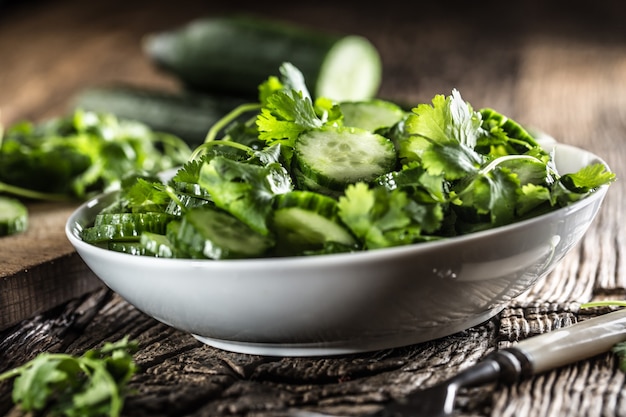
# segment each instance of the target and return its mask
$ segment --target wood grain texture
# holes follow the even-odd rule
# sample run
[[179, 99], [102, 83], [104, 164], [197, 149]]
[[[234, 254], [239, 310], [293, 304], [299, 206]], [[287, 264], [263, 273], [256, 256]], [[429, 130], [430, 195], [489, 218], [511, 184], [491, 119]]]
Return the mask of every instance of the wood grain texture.
[[[283, 3], [217, 4], [189, 0], [123, 3], [117, 0], [89, 3], [76, 0], [30, 1], [0, 9], [0, 122], [7, 124], [22, 119], [39, 120], [62, 113], [82, 88], [117, 81], [174, 91], [180, 88], [176, 81], [155, 69], [140, 52], [141, 37], [149, 31], [170, 28], [198, 16], [240, 11], [264, 14], [319, 28], [365, 35], [380, 49], [384, 65], [384, 78], [379, 95], [405, 103], [419, 103], [456, 88], [476, 107], [491, 106], [523, 123], [545, 131], [563, 142], [583, 147], [602, 156], [618, 175], [597, 217], [580, 244], [554, 270], [490, 321], [443, 339], [402, 348], [331, 358], [272, 358], [226, 352], [205, 346], [190, 336], [151, 319], [105, 288], [100, 288], [73, 253], [62, 233], [62, 224], [73, 207], [53, 205], [32, 206], [34, 227], [25, 235], [0, 241], [0, 310], [11, 306], [5, 294], [18, 288], [32, 311], [19, 323], [0, 312], [0, 339], [0, 371], [19, 365], [43, 351], [78, 352], [129, 335], [139, 341], [141, 349], [135, 357], [142, 370], [130, 383], [137, 393], [128, 398], [124, 416], [284, 416], [292, 409], [307, 409], [354, 417], [380, 408], [385, 401], [434, 384], [475, 363], [488, 352], [605, 312], [601, 309], [579, 310], [580, 303], [600, 299], [626, 299], [624, 212], [626, 146], [626, 29], [622, 22], [625, 9], [619, 1], [596, 1], [592, 6], [570, 2], [508, 2], [506, 10], [501, 2], [446, 4], [388, 2], [386, 9], [347, 2]], [[458, 398], [459, 416], [605, 417], [626, 415], [625, 377], [611, 352], [510, 385], [494, 385], [463, 390]], [[9, 384], [0, 382], [0, 416], [24, 415], [11, 405]], [[51, 300], [57, 294], [55, 303], [43, 304], [39, 299]]]

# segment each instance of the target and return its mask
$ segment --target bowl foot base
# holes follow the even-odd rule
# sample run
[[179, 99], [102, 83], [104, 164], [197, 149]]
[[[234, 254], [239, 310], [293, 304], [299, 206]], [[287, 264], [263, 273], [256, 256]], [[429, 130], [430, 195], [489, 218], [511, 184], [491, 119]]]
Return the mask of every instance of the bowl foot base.
[[369, 352], [378, 350], [395, 348], [433, 340], [453, 334], [470, 328], [485, 322], [500, 312], [505, 306], [499, 306], [480, 315], [453, 325], [439, 326], [428, 331], [421, 329], [417, 330], [413, 333], [406, 333], [383, 336], [378, 336], [374, 338], [361, 338], [357, 340], [302, 343], [260, 343], [240, 341], [226, 340], [192, 334], [194, 338], [208, 345], [222, 350], [245, 354], [281, 357], [302, 357], [333, 356]]

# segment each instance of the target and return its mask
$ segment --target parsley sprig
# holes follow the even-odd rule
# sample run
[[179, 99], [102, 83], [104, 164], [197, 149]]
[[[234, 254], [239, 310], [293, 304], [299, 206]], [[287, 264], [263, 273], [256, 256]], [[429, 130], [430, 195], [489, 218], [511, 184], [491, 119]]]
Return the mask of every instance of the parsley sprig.
[[99, 349], [92, 349], [79, 356], [63, 353], [42, 353], [23, 365], [0, 374], [0, 381], [14, 379], [12, 399], [24, 412], [42, 412], [51, 416], [89, 416], [94, 417], [101, 416], [116, 417], [121, 414], [127, 389], [127, 384], [138, 368], [133, 360], [132, 355], [138, 348], [137, 342], [131, 341], [127, 336], [115, 343], [107, 342]]

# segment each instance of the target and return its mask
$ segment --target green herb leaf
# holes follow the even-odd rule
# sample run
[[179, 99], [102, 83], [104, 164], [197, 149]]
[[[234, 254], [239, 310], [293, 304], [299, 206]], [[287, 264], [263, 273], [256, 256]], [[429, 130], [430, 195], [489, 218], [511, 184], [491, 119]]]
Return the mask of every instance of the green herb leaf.
[[42, 353], [27, 363], [0, 375], [0, 381], [14, 378], [12, 399], [24, 412], [34, 412], [46, 410], [52, 415], [72, 417], [77, 416], [87, 416], [96, 417], [101, 416], [116, 417], [120, 415], [123, 408], [127, 385], [137, 369], [131, 355], [137, 350], [138, 344], [126, 337], [115, 343], [107, 343], [100, 349], [89, 350], [81, 356], [59, 353]]
[[254, 230], [266, 236], [269, 232], [267, 219], [272, 207], [271, 202], [274, 196], [292, 190], [292, 184], [288, 172], [278, 163], [273, 163], [263, 166], [245, 162], [234, 161], [224, 157], [218, 156], [203, 165], [200, 171], [199, 184], [208, 191], [217, 207], [227, 211]]
[[399, 189], [390, 190], [384, 187], [369, 188], [365, 183], [357, 183], [347, 187], [344, 195], [339, 198], [338, 206], [340, 218], [350, 229], [355, 235], [363, 241], [365, 249], [370, 249], [403, 245], [423, 240], [422, 235], [423, 230], [431, 232], [439, 228], [443, 216], [439, 205], [422, 205], [413, 200], [403, 191]]
[[155, 132], [139, 122], [118, 119], [112, 115], [77, 110], [71, 115], [53, 119], [37, 125], [26, 122], [18, 123], [8, 128], [0, 143], [0, 191], [22, 197], [48, 200], [71, 199], [82, 199], [106, 189], [118, 187], [125, 176], [132, 172], [149, 172], [154, 173], [183, 164], [192, 152], [180, 138]]

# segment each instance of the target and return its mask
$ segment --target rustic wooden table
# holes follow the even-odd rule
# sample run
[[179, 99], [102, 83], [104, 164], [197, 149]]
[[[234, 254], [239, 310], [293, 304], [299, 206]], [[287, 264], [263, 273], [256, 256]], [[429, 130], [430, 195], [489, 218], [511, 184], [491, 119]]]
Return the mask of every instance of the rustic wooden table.
[[[140, 342], [141, 350], [134, 356], [141, 369], [130, 384], [137, 392], [128, 398], [124, 416], [273, 416], [286, 414], [292, 408], [355, 416], [378, 408], [386, 400], [435, 383], [472, 364], [488, 352], [603, 312], [599, 310], [579, 310], [579, 303], [602, 299], [626, 299], [626, 268], [620, 255], [626, 252], [624, 207], [626, 152], [626, 28], [621, 24], [624, 10], [619, 2], [598, 1], [591, 5], [555, 2], [537, 2], [509, 2], [505, 8], [498, 2], [444, 6], [385, 2], [385, 10], [372, 6], [340, 4], [260, 2], [246, 6], [246, 11], [285, 19], [322, 29], [361, 34], [371, 39], [383, 55], [384, 77], [379, 96], [417, 104], [456, 87], [474, 107], [491, 106], [527, 125], [540, 128], [566, 143], [582, 147], [603, 156], [618, 176], [598, 216], [578, 247], [550, 274], [488, 322], [443, 339], [404, 348], [330, 358], [275, 358], [229, 353], [203, 345], [190, 336], [151, 319], [99, 284], [77, 257], [63, 234], [63, 224], [74, 205], [31, 204], [32, 224], [27, 234], [0, 239], [0, 372], [20, 364], [43, 351], [79, 352], [128, 335]], [[114, 81], [174, 91], [180, 87], [170, 77], [156, 70], [141, 52], [140, 39], [147, 32], [170, 28], [202, 15], [214, 15], [239, 9], [192, 0], [83, 2], [76, 0], [38, 1], [0, 2], [0, 123], [7, 125], [22, 119], [37, 121], [64, 113], [72, 96], [87, 87]], [[460, 393], [459, 416], [626, 416], [626, 374], [619, 370], [614, 356], [609, 353], [506, 386], [485, 386]], [[12, 406], [9, 383], [0, 383], [0, 415], [18, 416], [23, 414]]]

